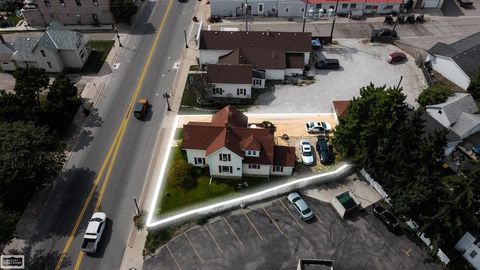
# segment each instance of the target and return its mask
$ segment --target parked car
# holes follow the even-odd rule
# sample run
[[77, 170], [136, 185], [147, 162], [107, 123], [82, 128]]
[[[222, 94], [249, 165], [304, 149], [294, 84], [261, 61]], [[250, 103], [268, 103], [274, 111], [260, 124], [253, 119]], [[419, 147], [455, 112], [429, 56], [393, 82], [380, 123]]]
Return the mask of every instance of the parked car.
[[380, 37], [378, 36], [386, 37], [390, 37], [397, 38], [397, 32], [388, 28], [383, 28], [379, 29], [376, 29], [372, 30], [372, 36], [375, 37]]
[[301, 140], [299, 146], [301, 154], [302, 163], [305, 165], [312, 165], [314, 162], [314, 157], [313, 153], [312, 148], [309, 141], [305, 140]]
[[313, 212], [311, 210], [307, 204], [300, 195], [296, 192], [291, 192], [287, 197], [290, 203], [292, 203], [294, 207], [302, 220], [309, 220], [313, 218], [314, 216]]
[[140, 98], [134, 106], [133, 113], [134, 111], [134, 116], [139, 119], [144, 118], [146, 114], [148, 106], [148, 104], [149, 104], [147, 99], [142, 98], [141, 100]]
[[391, 231], [396, 231], [399, 227], [399, 223], [395, 216], [392, 213], [381, 206], [377, 206], [372, 210], [374, 211], [374, 215], [382, 221], [387, 228]]
[[339, 69], [340, 67], [339, 60], [337, 59], [331, 58], [327, 58], [323, 60], [321, 60], [315, 64], [315, 67], [318, 69]]
[[103, 233], [106, 223], [107, 217], [105, 213], [99, 212], [93, 213], [93, 215], [88, 224], [83, 240], [81, 248], [83, 252], [90, 253], [95, 253]]
[[402, 62], [406, 60], [407, 58], [407, 57], [404, 53], [400, 52], [396, 52], [389, 54], [389, 56], [387, 58], [387, 62], [391, 64]]
[[465, 8], [473, 6], [473, 1], [471, 0], [458, 0], [459, 3], [461, 7]]
[[323, 164], [327, 164], [331, 162], [332, 161], [332, 157], [330, 151], [326, 138], [323, 136], [319, 136], [317, 142], [316, 147], [317, 145], [317, 151], [319, 152], [320, 158], [320, 162]]
[[325, 122], [318, 122], [310, 121], [312, 122], [307, 122], [305, 125], [306, 131], [309, 133], [319, 133], [331, 131], [332, 128], [331, 125]]

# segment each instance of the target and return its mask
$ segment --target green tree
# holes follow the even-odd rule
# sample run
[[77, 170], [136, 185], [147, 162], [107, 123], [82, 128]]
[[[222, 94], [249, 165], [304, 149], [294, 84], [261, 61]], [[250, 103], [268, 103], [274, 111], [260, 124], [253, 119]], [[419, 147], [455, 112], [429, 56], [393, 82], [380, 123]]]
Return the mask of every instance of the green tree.
[[193, 165], [189, 164], [183, 159], [177, 159], [176, 161], [169, 170], [168, 181], [174, 185], [175, 187], [180, 188], [186, 190], [193, 188], [197, 185], [197, 178], [194, 177], [193, 170]]
[[469, 91], [475, 100], [476, 99], [480, 99], [480, 67], [474, 74], [471, 78], [470, 81]]
[[47, 95], [47, 100], [48, 102], [45, 111], [45, 123], [60, 134], [63, 134], [70, 124], [72, 119], [77, 111], [81, 101], [77, 93], [78, 91], [76, 87], [62, 74], [57, 77], [49, 88], [49, 91]]
[[0, 245], [8, 244], [10, 241], [14, 236], [16, 225], [20, 216], [18, 212], [11, 211], [3, 208], [1, 204], [0, 205], [0, 219], [2, 224], [0, 227]]
[[14, 90], [18, 98], [22, 99], [23, 103], [27, 105], [41, 107], [40, 102], [40, 93], [47, 89], [49, 82], [49, 78], [44, 69], [41, 69], [33, 67], [29, 67], [25, 68], [20, 68], [16, 69], [13, 75], [16, 81], [15, 82]]
[[438, 104], [441, 103], [445, 102], [448, 98], [450, 96], [454, 93], [453, 92], [450, 87], [446, 85], [441, 83], [437, 83], [424, 89], [417, 99], [419, 104], [424, 107], [428, 105]]
[[110, 2], [110, 11], [111, 11], [115, 21], [117, 22], [121, 22], [129, 24], [130, 23], [132, 18], [137, 12], [138, 8], [132, 0], [113, 0], [111, 1]]
[[37, 127], [32, 123], [28, 122], [0, 123], [0, 200], [7, 209], [17, 210], [22, 210], [34, 190], [38, 187], [52, 179], [62, 167], [65, 157], [63, 147], [56, 138], [49, 135], [47, 127]]
[[16, 94], [12, 93], [8, 93], [2, 90], [0, 92], [0, 121], [5, 122], [12, 122], [22, 120], [26, 120], [32, 118], [29, 112], [29, 108], [24, 106], [22, 101]]

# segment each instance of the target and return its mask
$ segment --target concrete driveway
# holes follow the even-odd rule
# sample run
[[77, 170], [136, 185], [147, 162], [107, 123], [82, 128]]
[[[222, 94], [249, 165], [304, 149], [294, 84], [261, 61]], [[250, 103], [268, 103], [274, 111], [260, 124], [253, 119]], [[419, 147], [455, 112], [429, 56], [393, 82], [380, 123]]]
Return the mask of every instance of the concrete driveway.
[[303, 86], [280, 85], [273, 91], [266, 92], [258, 97], [254, 105], [249, 109], [249, 113], [332, 113], [332, 100], [349, 100], [359, 95], [359, 89], [371, 82], [378, 86], [396, 86], [403, 75], [403, 79], [401, 84], [407, 97], [407, 102], [415, 106], [415, 100], [427, 84], [420, 69], [416, 67], [414, 59], [408, 55], [408, 61], [400, 64], [392, 65], [386, 62], [386, 58], [390, 52], [400, 51], [395, 46], [386, 44], [376, 44], [366, 43], [359, 39], [341, 39], [338, 45], [327, 46], [319, 53], [318, 57], [339, 58], [341, 66], [340, 70], [316, 70], [315, 83]]
[[316, 215], [316, 220], [306, 223], [299, 219], [294, 209], [284, 196], [274, 200], [254, 205], [211, 219], [206, 225], [196, 226], [173, 239], [159, 249], [156, 254], [145, 259], [143, 269], [229, 269], [233, 270], [254, 269], [295, 269], [299, 258], [335, 259], [335, 269], [441, 269], [439, 265], [430, 262], [425, 251], [416, 246], [405, 235], [399, 236], [390, 233], [380, 221], [373, 215], [371, 207], [366, 209], [350, 220], [342, 220], [331, 205], [307, 196], [303, 196]]

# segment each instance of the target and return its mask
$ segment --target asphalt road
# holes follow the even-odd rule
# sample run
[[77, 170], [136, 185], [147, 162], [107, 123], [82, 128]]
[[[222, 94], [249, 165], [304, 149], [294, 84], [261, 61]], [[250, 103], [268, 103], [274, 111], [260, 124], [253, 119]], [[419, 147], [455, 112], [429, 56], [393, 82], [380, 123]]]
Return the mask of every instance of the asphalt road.
[[[170, 90], [175, 74], [174, 63], [180, 60], [184, 36], [183, 29], [189, 26], [192, 17], [195, 1], [180, 3], [175, 0], [168, 1], [145, 1], [131, 28], [128, 40], [122, 40], [123, 48], [120, 52], [118, 69], [101, 71], [112, 73], [108, 82], [80, 137], [78, 145], [68, 162], [65, 173], [57, 182], [39, 219], [41, 220], [35, 229], [36, 233], [31, 238], [27, 252], [27, 269], [54, 269], [81, 212], [85, 201], [118, 132], [124, 120], [125, 114], [138, 84], [152, 45], [162, 20], [167, 16], [151, 61], [138, 96], [148, 98], [151, 106], [145, 121], [139, 121], [131, 115], [118, 151], [111, 156], [117, 160], [112, 166], [108, 183], [103, 194], [100, 191], [108, 170], [107, 166], [74, 236], [61, 266], [66, 269], [74, 268], [75, 264], [82, 269], [119, 269], [127, 242], [134, 212], [133, 196], [140, 197], [154, 146], [166, 108], [166, 103], [161, 94], [166, 90]], [[97, 253], [93, 256], [83, 256], [83, 260], [78, 260], [82, 239], [88, 220], [92, 216], [99, 194], [103, 195], [100, 210], [107, 213], [108, 219], [106, 230]], [[171, 1], [169, 14], [165, 14]]]

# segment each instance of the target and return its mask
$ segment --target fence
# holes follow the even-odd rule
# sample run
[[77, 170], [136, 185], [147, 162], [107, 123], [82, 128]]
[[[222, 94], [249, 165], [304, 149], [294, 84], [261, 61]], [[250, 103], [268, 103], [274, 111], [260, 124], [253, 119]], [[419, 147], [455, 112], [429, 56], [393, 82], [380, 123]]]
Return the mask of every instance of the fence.
[[[147, 228], [150, 230], [164, 228], [190, 220], [205, 216], [209, 216], [221, 213], [233, 209], [241, 207], [256, 202], [288, 193], [294, 190], [300, 189], [310, 185], [325, 183], [338, 178], [348, 172], [351, 167], [349, 164], [344, 164], [334, 171], [294, 180], [246, 195], [239, 197], [193, 209], [187, 210], [184, 212], [166, 217], [159, 217], [162, 219], [155, 221], [147, 220]], [[154, 211], [154, 209], [150, 209], [150, 211]]]
[[389, 202], [389, 198], [388, 194], [384, 191], [383, 187], [377, 182], [367, 173], [365, 169], [361, 169], [360, 172], [363, 177], [368, 181], [371, 186], [373, 186], [376, 191], [388, 202]]

